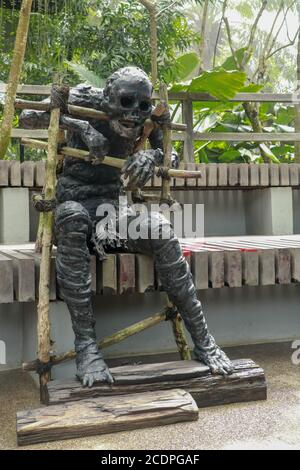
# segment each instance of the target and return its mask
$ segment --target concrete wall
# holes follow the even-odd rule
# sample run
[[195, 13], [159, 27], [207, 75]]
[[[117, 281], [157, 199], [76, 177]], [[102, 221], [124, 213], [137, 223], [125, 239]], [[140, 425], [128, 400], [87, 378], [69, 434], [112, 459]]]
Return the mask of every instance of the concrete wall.
[[[300, 191], [282, 187], [278, 188], [274, 187], [257, 190], [195, 190], [173, 191], [172, 196], [181, 203], [190, 204], [203, 204], [205, 216], [204, 234], [206, 237], [215, 236], [271, 235], [282, 235], [300, 233]], [[29, 206], [30, 222], [30, 241], [35, 241], [38, 224], [38, 215], [32, 205], [30, 192], [30, 202]]]
[[[201, 291], [200, 295], [210, 329], [221, 346], [228, 346], [300, 339], [300, 315], [299, 311], [300, 293], [300, 287], [291, 285], [252, 288], [224, 289]], [[122, 297], [115, 296], [95, 298], [95, 309], [97, 321], [97, 336], [101, 338], [159, 311], [164, 306], [165, 300], [164, 294], [158, 294], [137, 295]], [[128, 339], [124, 342], [106, 349], [104, 353], [106, 358], [134, 356], [149, 354], [167, 353], [176, 351], [169, 323], [163, 323], [153, 328]], [[57, 352], [73, 349], [74, 336], [72, 330], [69, 314], [65, 305], [61, 302], [51, 303], [52, 338], [56, 341], [54, 347]], [[24, 304], [23, 313], [23, 360], [30, 360], [36, 357], [36, 313], [34, 304]], [[72, 376], [76, 370], [73, 363], [67, 363], [54, 369], [54, 378]]]
[[[23, 359], [23, 304], [13, 303], [15, 304], [0, 304], [0, 340], [1, 344], [0, 371], [9, 368], [13, 368], [21, 366]], [[3, 349], [5, 349], [5, 357], [3, 361]]]

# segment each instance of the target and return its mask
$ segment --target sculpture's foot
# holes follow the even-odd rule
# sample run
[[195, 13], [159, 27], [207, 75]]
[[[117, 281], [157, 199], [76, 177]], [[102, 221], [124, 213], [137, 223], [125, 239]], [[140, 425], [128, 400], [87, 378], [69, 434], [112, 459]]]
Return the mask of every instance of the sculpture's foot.
[[111, 384], [115, 381], [110, 373], [110, 372], [108, 367], [104, 361], [95, 341], [87, 345], [81, 343], [77, 349], [76, 363], [77, 365], [77, 376], [81, 382], [83, 386], [92, 387], [94, 383], [101, 382]]
[[195, 355], [196, 359], [206, 364], [210, 369], [212, 374], [219, 374], [224, 376], [229, 375], [233, 373], [234, 367], [232, 363], [225, 353], [217, 346], [212, 352], [207, 351], [202, 348], [198, 348], [197, 345], [194, 350]]

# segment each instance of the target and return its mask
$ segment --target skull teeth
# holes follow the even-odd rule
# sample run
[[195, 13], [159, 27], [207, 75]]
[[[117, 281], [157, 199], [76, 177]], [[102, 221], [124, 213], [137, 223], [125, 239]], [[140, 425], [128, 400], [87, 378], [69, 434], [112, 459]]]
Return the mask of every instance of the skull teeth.
[[138, 124], [137, 123], [133, 121], [122, 120], [120, 121], [119, 121], [122, 126], [126, 128], [133, 128], [137, 127]]

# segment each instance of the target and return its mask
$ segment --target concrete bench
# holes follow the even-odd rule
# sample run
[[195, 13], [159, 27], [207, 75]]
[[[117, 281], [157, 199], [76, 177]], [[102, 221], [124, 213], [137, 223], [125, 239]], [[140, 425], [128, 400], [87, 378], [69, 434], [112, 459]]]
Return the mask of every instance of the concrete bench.
[[[244, 237], [210, 238], [199, 240], [182, 240], [181, 243], [192, 270], [197, 290], [209, 289], [234, 288], [245, 286], [269, 286], [277, 284], [286, 285], [300, 282], [300, 235], [281, 237]], [[99, 262], [94, 255], [91, 258], [92, 287], [95, 295], [106, 295], [142, 294], [161, 290], [160, 283], [156, 276], [153, 260], [146, 255], [120, 253], [118, 254], [109, 254], [105, 261]], [[23, 302], [31, 302], [37, 299], [40, 259], [40, 255], [34, 254], [33, 245], [0, 245], [0, 303]], [[52, 259], [50, 297], [52, 301], [60, 299], [56, 284], [55, 267], [55, 250]]]
[[[171, 183], [172, 189], [185, 189], [198, 188], [205, 189], [220, 188], [224, 189], [245, 188], [286, 187], [300, 187], [300, 164], [259, 164], [201, 164], [188, 163], [180, 165], [187, 170], [198, 170], [202, 172], [202, 178], [196, 179], [172, 179]], [[21, 163], [18, 161], [8, 161], [2, 160], [0, 163], [0, 188], [11, 187], [42, 188], [44, 184], [45, 170], [45, 161], [34, 162], [28, 161]], [[157, 188], [161, 188], [161, 178], [155, 176], [152, 180], [148, 182], [147, 187]]]

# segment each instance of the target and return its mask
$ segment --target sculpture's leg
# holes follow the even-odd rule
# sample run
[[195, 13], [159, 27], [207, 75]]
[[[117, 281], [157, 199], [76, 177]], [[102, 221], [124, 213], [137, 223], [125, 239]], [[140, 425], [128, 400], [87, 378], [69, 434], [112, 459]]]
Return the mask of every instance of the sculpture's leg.
[[70, 311], [75, 338], [77, 375], [84, 385], [92, 386], [95, 381], [112, 382], [113, 380], [98, 348], [96, 343], [95, 324], [91, 299], [90, 255], [87, 244], [91, 229], [91, 222], [88, 213], [84, 207], [76, 202], [69, 201], [58, 206], [55, 219], [55, 232], [57, 244], [57, 256], [56, 260], [57, 278], [60, 289], [60, 295], [67, 304]]
[[[182, 253], [181, 246], [168, 221], [164, 217], [157, 213], [152, 213], [146, 216], [140, 224], [145, 226], [140, 231], [146, 233], [146, 224], [148, 227], [148, 232], [151, 226], [152, 238], [147, 240], [140, 239], [136, 240], [129, 240], [129, 249], [133, 251], [138, 251], [154, 255], [156, 265], [156, 269], [164, 289], [167, 293], [171, 302], [175, 305], [182, 316], [187, 329], [191, 335], [195, 346], [194, 352], [196, 357], [208, 365], [213, 373], [220, 373], [225, 375], [231, 373], [234, 368], [226, 355], [217, 345], [213, 337], [209, 332], [203, 312], [201, 304], [197, 297], [196, 291], [190, 269], [188, 264]], [[164, 240], [163, 233], [167, 237]]]

